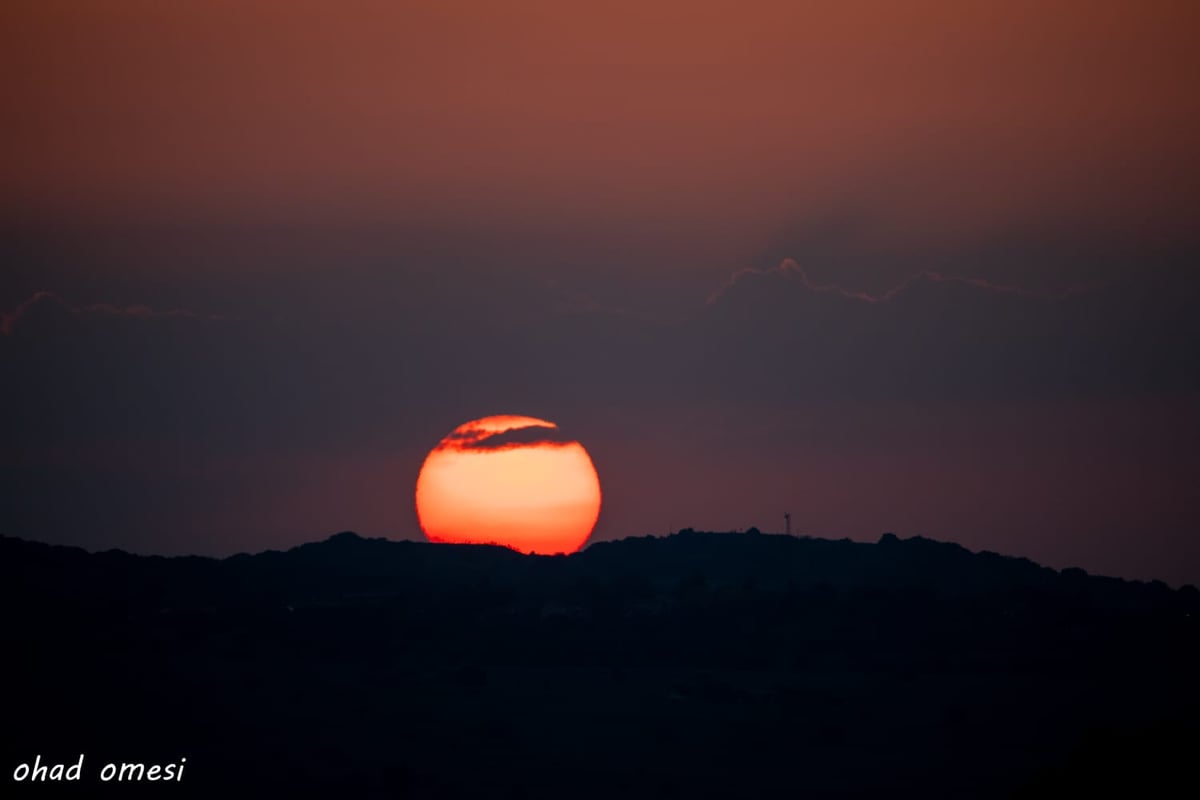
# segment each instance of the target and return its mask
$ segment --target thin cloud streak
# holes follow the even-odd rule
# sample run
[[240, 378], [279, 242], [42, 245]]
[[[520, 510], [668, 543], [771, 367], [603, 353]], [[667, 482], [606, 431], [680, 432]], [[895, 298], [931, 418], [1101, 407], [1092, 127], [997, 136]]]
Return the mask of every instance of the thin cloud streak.
[[709, 295], [705, 305], [713, 306], [740, 281], [750, 277], [778, 277], [798, 279], [802, 287], [810, 292], [835, 294], [847, 298], [874, 304], [889, 302], [918, 283], [926, 282], [964, 285], [993, 293], [1016, 295], [1037, 299], [1054, 300], [1100, 290], [1106, 284], [1074, 285], [1058, 291], [1032, 289], [1013, 284], [998, 283], [981, 278], [945, 274], [928, 270], [915, 273], [884, 292], [875, 294], [845, 288], [833, 283], [819, 284], [812, 281], [806, 269], [794, 259], [788, 258], [771, 268], [763, 269], [748, 267], [735, 271], [725, 284]]
[[76, 305], [66, 302], [50, 291], [38, 291], [11, 311], [0, 314], [0, 334], [10, 336], [28, 319], [43, 309], [52, 308], [76, 317], [95, 317], [122, 318], [146, 320], [181, 319], [200, 321], [218, 321], [224, 319], [219, 315], [204, 315], [185, 309], [180, 308], [161, 310], [140, 304], [121, 306], [108, 303], [99, 303]]

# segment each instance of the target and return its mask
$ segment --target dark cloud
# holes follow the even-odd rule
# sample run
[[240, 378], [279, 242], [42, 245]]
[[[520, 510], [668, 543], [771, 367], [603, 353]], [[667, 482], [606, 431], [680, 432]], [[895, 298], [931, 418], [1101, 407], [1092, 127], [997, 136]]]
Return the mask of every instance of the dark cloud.
[[497, 451], [532, 446], [560, 446], [572, 443], [571, 439], [567, 438], [555, 427], [539, 425], [531, 425], [494, 433], [479, 431], [469, 431], [451, 434], [444, 440], [443, 445], [448, 449], [467, 451]]
[[[701, 353], [696, 365], [750, 390], [796, 393], [878, 394], [881, 398], [958, 396], [964, 391], [972, 394], [1033, 396], [1109, 391], [1190, 391], [1200, 388], [1200, 374], [1187, 354], [1200, 343], [1200, 325], [1187, 308], [1197, 294], [1197, 281], [1152, 281], [1138, 277], [1094, 287], [1070, 287], [1056, 292], [1038, 291], [976, 279], [921, 273], [878, 295], [814, 284], [794, 261], [775, 270], [741, 270], [691, 324], [692, 339]], [[766, 364], [789, 365], [790, 369], [772, 372], [761, 368]]]
[[1192, 355], [1200, 341], [1200, 325], [1189, 309], [1198, 296], [1194, 283], [1158, 283], [1136, 280], [1088, 289], [1072, 288], [1051, 292], [923, 272], [880, 294], [815, 282], [792, 260], [772, 270], [741, 270], [706, 303], [678, 322], [580, 310], [564, 315], [543, 290], [528, 292], [516, 278], [478, 291], [454, 281], [413, 281], [396, 303], [378, 294], [350, 295], [335, 307], [323, 305], [320, 292], [307, 312], [211, 324], [195, 313], [110, 304], [68, 305], [47, 294], [37, 295], [5, 318], [10, 332], [2, 351], [19, 396], [22, 430], [179, 437], [191, 435], [236, 446], [242, 440], [301, 446], [343, 438], [346, 442], [387, 441], [394, 416], [425, 415], [441, 407], [462, 418], [436, 414], [448, 427], [481, 414], [476, 397], [487, 397], [485, 407], [519, 411], [545, 406], [586, 413], [593, 409], [628, 407], [642, 415], [663, 416], [678, 404], [783, 409], [794, 404], [1057, 397], [1119, 392], [1196, 391], [1200, 380]]

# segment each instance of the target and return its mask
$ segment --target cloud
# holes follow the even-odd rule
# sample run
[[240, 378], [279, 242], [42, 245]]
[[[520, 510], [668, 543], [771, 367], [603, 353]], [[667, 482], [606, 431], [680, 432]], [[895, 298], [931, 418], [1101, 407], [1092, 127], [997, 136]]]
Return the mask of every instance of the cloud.
[[1200, 387], [1200, 375], [1187, 356], [1200, 342], [1200, 326], [1187, 306], [1197, 293], [1195, 282], [1139, 275], [1108, 283], [1046, 291], [929, 271], [919, 273], [876, 295], [831, 284], [816, 284], [796, 261], [786, 260], [772, 270], [740, 269], [713, 295], [689, 327], [689, 346], [699, 348], [691, 369], [718, 384], [735, 385], [753, 396], [795, 399], [818, 396], [962, 398], [963, 392], [998, 399], [1019, 395], [1126, 391], [1191, 390]]
[[[641, 318], [605, 313], [559, 315], [550, 304], [524, 302], [533, 295], [515, 279], [486, 283], [491, 303], [478, 299], [479, 313], [460, 314], [463, 282], [446, 279], [393, 291], [335, 293], [310, 285], [304, 303], [287, 315], [272, 314], [270, 295], [260, 295], [261, 319], [239, 311], [236, 324], [200, 324], [218, 317], [158, 306], [70, 305], [51, 293], [38, 293], [5, 315], [0, 354], [10, 387], [0, 398], [7, 439], [22, 446], [88, 441], [191, 442], [231, 451], [246, 447], [384, 452], [399, 446], [431, 447], [453, 426], [497, 407], [569, 423], [574, 437], [593, 442], [586, 420], [605, 419], [625, 430], [654, 431], [661, 421], [718, 408], [735, 415], [800, 414], [852, 404], [862, 407], [901, 403], [947, 405], [1134, 392], [1186, 391], [1200, 386], [1192, 356], [1200, 337], [1192, 309], [1197, 295], [1135, 275], [1111, 287], [1051, 292], [926, 271], [876, 294], [815, 281], [793, 260], [769, 270], [741, 270], [706, 304], [701, 293], [689, 313], [651, 325]], [[471, 450], [561, 440], [545, 428], [461, 443]], [[522, 312], [498, 319], [493, 309], [510, 310], [516, 302]]]
[[881, 293], [876, 294], [844, 288], [836, 284], [817, 284], [811, 280], [805, 268], [794, 259], [783, 259], [776, 267], [762, 269], [749, 267], [734, 271], [726, 282], [709, 296], [707, 305], [713, 305], [742, 281], [758, 279], [778, 279], [793, 280], [806, 291], [817, 293], [827, 293], [868, 303], [886, 303], [920, 283], [948, 284], [970, 287], [984, 291], [1043, 299], [1060, 298], [1093, 290], [1098, 287], [1072, 286], [1057, 292], [1031, 289], [1011, 284], [996, 283], [982, 278], [951, 275], [927, 270], [916, 273]]
[[38, 291], [10, 311], [0, 314], [0, 334], [7, 336], [13, 335], [16, 330], [34, 320], [68, 317], [86, 319], [176, 320], [215, 321], [222, 317], [214, 315], [202, 315], [183, 309], [158, 310], [145, 305], [120, 306], [106, 303], [75, 305], [68, 303], [49, 291]]
[[562, 446], [574, 442], [562, 436], [555, 424], [520, 418], [520, 422], [514, 422], [514, 426], [493, 430], [480, 427], [463, 426], [445, 438], [440, 449], [449, 449], [463, 451], [492, 451], [513, 449], [525, 447]]

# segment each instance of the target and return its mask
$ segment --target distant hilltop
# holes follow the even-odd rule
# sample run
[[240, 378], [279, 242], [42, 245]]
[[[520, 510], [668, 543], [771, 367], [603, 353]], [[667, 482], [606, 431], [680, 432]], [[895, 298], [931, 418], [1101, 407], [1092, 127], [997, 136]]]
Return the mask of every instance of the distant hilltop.
[[484, 586], [555, 597], [571, 586], [613, 584], [641, 598], [677, 596], [681, 586], [707, 591], [902, 593], [907, 596], [1018, 598], [1086, 607], [1200, 610], [1200, 591], [1189, 585], [1175, 591], [1160, 581], [1144, 582], [1089, 575], [1081, 569], [1054, 570], [1025, 559], [969, 550], [959, 545], [918, 537], [902, 539], [888, 532], [875, 543], [777, 535], [683, 531], [663, 537], [646, 536], [599, 542], [569, 556], [526, 556], [504, 547], [487, 545], [446, 545], [362, 537], [349, 531], [287, 550], [235, 555], [227, 558], [137, 556], [114, 550], [91, 554], [81, 549], [0, 537], [0, 592], [7, 596], [48, 594], [60, 603], [73, 598], [127, 605], [149, 603], [163, 607], [214, 604], [331, 602], [370, 596], [398, 596], [416, 592], [438, 594]]

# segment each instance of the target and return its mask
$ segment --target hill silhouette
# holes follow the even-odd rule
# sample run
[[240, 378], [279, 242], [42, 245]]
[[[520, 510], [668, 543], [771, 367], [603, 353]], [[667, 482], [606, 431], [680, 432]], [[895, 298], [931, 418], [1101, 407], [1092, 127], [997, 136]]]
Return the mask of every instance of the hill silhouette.
[[[886, 534], [876, 543], [690, 531], [598, 543], [572, 556], [525, 556], [502, 547], [437, 545], [363, 538], [349, 532], [296, 548], [220, 559], [144, 557], [0, 538], [0, 597], [8, 654], [4, 772], [33, 759], [172, 762], [187, 756], [189, 774], [173, 794], [255, 796], [273, 792], [319, 797], [570, 797], [865, 796], [961, 797], [1042, 796], [1124, 786], [1134, 794], [1184, 774], [1197, 741], [1200, 591], [1047, 569], [1024, 559], [968, 551], [958, 545]], [[93, 779], [69, 788], [75, 795], [137, 793], [139, 787], [103, 785]], [[18, 792], [66, 795], [66, 789], [9, 783]]]

